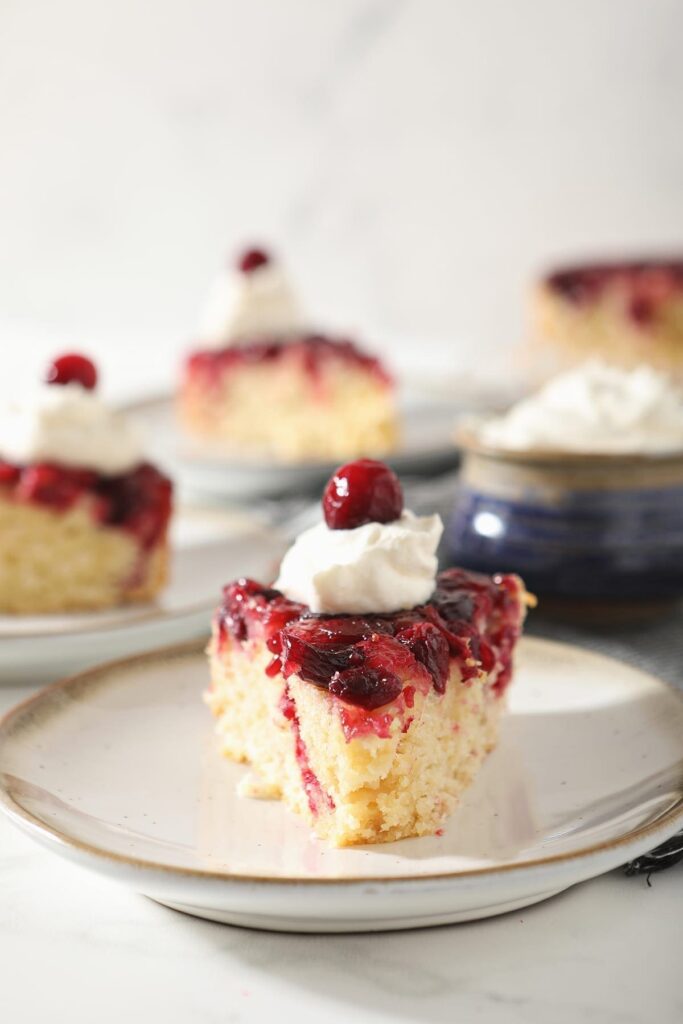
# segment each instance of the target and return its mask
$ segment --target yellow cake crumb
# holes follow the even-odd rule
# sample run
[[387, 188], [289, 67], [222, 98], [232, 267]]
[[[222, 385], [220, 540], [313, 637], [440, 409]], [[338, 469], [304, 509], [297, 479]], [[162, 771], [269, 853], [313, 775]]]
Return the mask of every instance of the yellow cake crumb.
[[344, 360], [331, 358], [313, 383], [298, 361], [286, 359], [270, 364], [247, 364], [229, 373], [208, 392], [205, 385], [188, 377], [184, 382], [180, 398], [181, 419], [189, 433], [241, 452], [266, 452], [283, 461], [336, 460], [385, 454], [396, 447], [399, 432], [393, 389], [366, 370], [350, 365]]
[[209, 649], [212, 683], [206, 699], [217, 720], [217, 730], [222, 752], [233, 760], [250, 763], [271, 796], [280, 796], [292, 810], [306, 818], [316, 834], [337, 846], [382, 842], [435, 833], [455, 807], [464, 789], [471, 783], [487, 753], [495, 746], [503, 701], [492, 693], [492, 680], [483, 674], [464, 685], [458, 668], [453, 662], [445, 693], [440, 695], [431, 686], [426, 695], [416, 691], [409, 726], [405, 729], [401, 716], [394, 718], [388, 739], [366, 734], [347, 742], [339, 716], [339, 703], [326, 692], [294, 675], [286, 683], [295, 708], [308, 765], [330, 802], [311, 812], [296, 751], [296, 733], [282, 712], [283, 676], [267, 677], [264, 670], [272, 657], [259, 640], [228, 644], [221, 652], [215, 634]]
[[141, 559], [141, 549], [135, 538], [121, 529], [101, 527], [93, 519], [88, 498], [81, 500], [70, 510], [63, 512], [40, 506], [5, 500], [0, 493], [0, 614], [40, 614], [103, 609], [126, 603], [143, 602], [153, 599], [165, 584], [168, 573], [168, 550], [165, 541]]

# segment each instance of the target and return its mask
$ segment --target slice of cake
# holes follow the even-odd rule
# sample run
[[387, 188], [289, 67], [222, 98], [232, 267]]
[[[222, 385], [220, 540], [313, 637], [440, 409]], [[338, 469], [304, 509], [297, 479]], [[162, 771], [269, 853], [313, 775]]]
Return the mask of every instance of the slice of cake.
[[306, 818], [317, 835], [336, 845], [383, 842], [437, 832], [497, 740], [498, 724], [512, 672], [513, 652], [522, 627], [527, 599], [522, 581], [516, 576], [487, 577], [455, 568], [437, 574], [436, 548], [443, 528], [438, 516], [418, 517], [403, 509], [402, 489], [393, 473], [381, 463], [365, 459], [338, 470], [324, 493], [325, 522], [302, 534], [284, 558], [278, 582], [272, 587], [242, 579], [228, 586], [214, 620], [209, 652], [212, 683], [206, 699], [216, 718], [221, 750], [231, 759], [250, 763], [253, 770], [242, 785], [249, 795], [283, 798], [291, 809]]
[[125, 423], [102, 402], [95, 393], [97, 373], [91, 361], [80, 355], [67, 355], [53, 362], [47, 381], [30, 394], [6, 400], [0, 407], [0, 613], [31, 614], [99, 609], [152, 599], [167, 581], [168, 529], [171, 514], [172, 490], [170, 481], [142, 458], [138, 442]]
[[630, 368], [645, 363], [683, 378], [683, 259], [652, 260], [578, 265], [558, 269], [543, 278], [535, 291], [534, 302], [535, 339], [537, 352], [547, 357], [552, 369], [579, 362], [591, 356], [599, 356], [614, 365]]
[[284, 461], [333, 460], [388, 452], [395, 446], [398, 434], [394, 386], [390, 376], [378, 359], [364, 352], [350, 341], [313, 332], [306, 324], [281, 268], [262, 250], [250, 250], [243, 255], [235, 272], [226, 281], [220, 280], [211, 298], [202, 331], [204, 343], [186, 359], [180, 391], [180, 416], [188, 433], [245, 456], [266, 454]]

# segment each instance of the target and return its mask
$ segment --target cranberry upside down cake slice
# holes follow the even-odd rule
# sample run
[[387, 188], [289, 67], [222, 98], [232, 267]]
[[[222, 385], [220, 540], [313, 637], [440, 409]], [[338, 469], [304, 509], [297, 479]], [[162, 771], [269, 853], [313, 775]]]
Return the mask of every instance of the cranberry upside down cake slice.
[[0, 614], [35, 614], [94, 610], [153, 599], [167, 579], [169, 522], [171, 517], [172, 483], [152, 465], [144, 461], [137, 442], [123, 421], [94, 394], [97, 377], [95, 366], [83, 356], [73, 354], [57, 358], [50, 368], [48, 380], [31, 394], [10, 399], [0, 409]]
[[210, 648], [211, 686], [206, 699], [216, 718], [221, 750], [229, 757], [253, 766], [242, 787], [250, 796], [279, 797], [308, 821], [316, 834], [335, 845], [381, 842], [436, 833], [494, 745], [528, 599], [521, 579], [510, 575], [490, 578], [455, 568], [437, 574], [435, 551], [442, 529], [438, 516], [418, 517], [403, 510], [401, 488], [394, 474], [382, 464], [363, 459], [336, 472], [324, 495], [325, 522], [301, 535], [285, 557], [277, 584], [272, 587], [244, 579], [228, 585], [214, 620]]
[[180, 417], [188, 434], [235, 453], [271, 457], [281, 461], [333, 460], [386, 453], [395, 448], [398, 432], [394, 382], [378, 358], [362, 350], [354, 342], [312, 330], [301, 315], [282, 268], [263, 250], [249, 250], [243, 254], [234, 273], [217, 283], [200, 343], [185, 361], [179, 397]]

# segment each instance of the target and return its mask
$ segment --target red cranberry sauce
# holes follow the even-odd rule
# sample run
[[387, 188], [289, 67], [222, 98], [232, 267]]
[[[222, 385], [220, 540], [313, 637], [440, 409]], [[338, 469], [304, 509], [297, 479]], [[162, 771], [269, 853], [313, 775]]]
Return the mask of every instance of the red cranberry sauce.
[[652, 322], [660, 305], [683, 292], [683, 260], [656, 260], [577, 266], [559, 270], [546, 277], [547, 286], [568, 301], [578, 305], [588, 305], [599, 300], [606, 289], [614, 287], [624, 293], [627, 306], [627, 313], [634, 323], [644, 326]]
[[332, 360], [341, 360], [372, 373], [378, 380], [387, 385], [392, 383], [390, 376], [377, 358], [365, 353], [349, 340], [335, 339], [316, 334], [311, 334], [285, 341], [269, 338], [254, 339], [242, 345], [235, 345], [220, 349], [202, 349], [191, 354], [186, 363], [186, 373], [189, 378], [202, 382], [208, 389], [232, 370], [246, 366], [280, 362], [285, 359], [296, 359], [313, 382], [317, 383], [324, 368]]
[[280, 710], [285, 718], [290, 724], [294, 735], [295, 745], [295, 756], [300, 770], [302, 783], [311, 812], [314, 816], [334, 810], [335, 804], [331, 795], [325, 791], [311, 767], [306, 745], [301, 735], [300, 726], [295, 704], [289, 692], [289, 688], [286, 684], [280, 703]]
[[0, 460], [0, 492], [5, 499], [40, 505], [62, 512], [67, 511], [83, 499], [89, 499], [94, 519], [102, 525], [119, 527], [134, 535], [143, 548], [152, 548], [165, 533], [171, 515], [172, 497], [172, 486], [170, 481], [149, 464], [142, 464], [130, 472], [114, 477], [103, 476], [95, 472], [46, 463], [18, 466]]
[[510, 680], [513, 648], [521, 630], [520, 583], [515, 576], [486, 576], [455, 568], [440, 573], [432, 600], [426, 605], [388, 615], [363, 615], [321, 616], [310, 613], [304, 606], [288, 600], [277, 590], [266, 588], [251, 580], [242, 579], [225, 588], [223, 603], [215, 619], [219, 644], [256, 638], [263, 640], [274, 656], [268, 670], [271, 676], [281, 672], [287, 680], [293, 673], [340, 698], [349, 714], [357, 708], [366, 713], [400, 700], [409, 708], [416, 688], [426, 693], [432, 686], [439, 694], [445, 691], [452, 658], [458, 663], [464, 681], [470, 681], [481, 672], [497, 671], [495, 689], [501, 695]]

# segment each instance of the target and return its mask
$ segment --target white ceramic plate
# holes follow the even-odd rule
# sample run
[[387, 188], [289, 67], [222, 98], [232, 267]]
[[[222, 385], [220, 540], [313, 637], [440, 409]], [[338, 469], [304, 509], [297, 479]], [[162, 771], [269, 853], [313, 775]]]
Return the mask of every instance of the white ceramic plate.
[[209, 714], [200, 699], [208, 676], [202, 652], [186, 647], [153, 653], [99, 668], [47, 689], [8, 715], [0, 727], [0, 801], [16, 823], [49, 848], [81, 864], [104, 873], [169, 906], [210, 919], [269, 929], [304, 931], [385, 930], [480, 918], [528, 905], [621, 864], [661, 842], [683, 825], [683, 699], [660, 681], [608, 658], [565, 645], [528, 638], [521, 644], [518, 673], [500, 743], [442, 836], [335, 851], [311, 837], [306, 826], [280, 804], [238, 798], [234, 785], [246, 769], [223, 761], [216, 753]]
[[89, 614], [26, 616], [0, 616], [0, 682], [11, 685], [43, 682], [109, 659], [208, 634], [210, 614], [226, 581], [240, 575], [267, 576], [287, 545], [277, 534], [255, 525], [243, 514], [181, 506], [173, 517], [171, 581], [156, 602]]
[[[339, 462], [305, 462], [292, 464], [228, 455], [217, 447], [192, 441], [181, 432], [177, 423], [172, 399], [167, 396], [135, 402], [123, 407], [123, 411], [131, 420], [143, 438], [150, 458], [176, 477], [187, 491], [220, 499], [253, 499], [313, 490], [330, 476]], [[456, 424], [466, 410], [452, 400], [406, 398], [402, 405], [403, 439], [401, 447], [387, 459], [402, 474], [435, 472], [457, 465], [458, 455], [453, 439]]]

